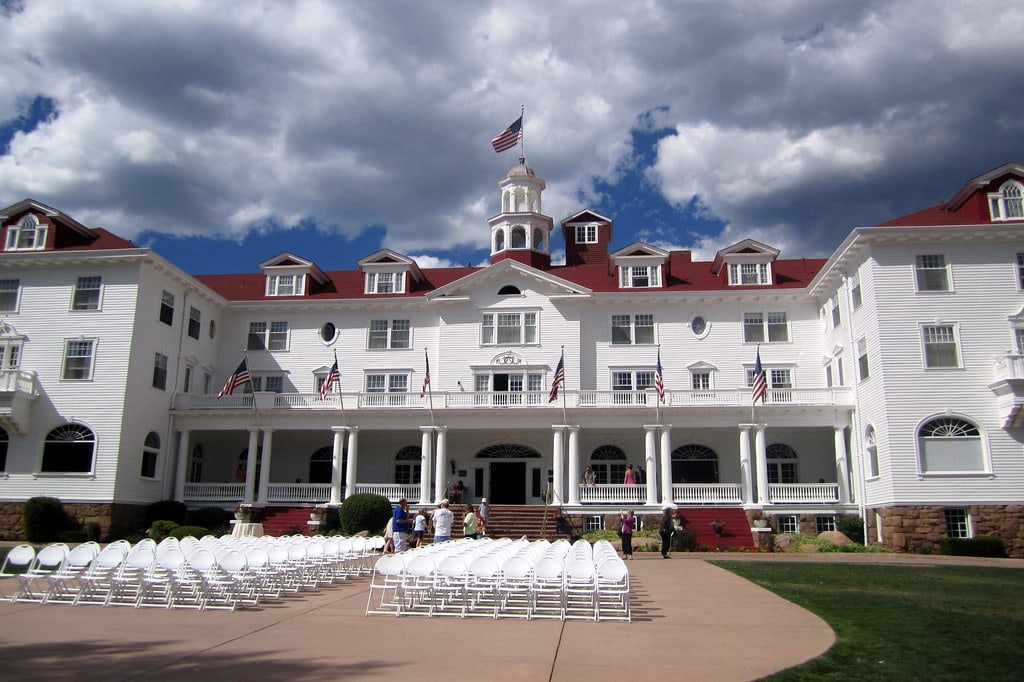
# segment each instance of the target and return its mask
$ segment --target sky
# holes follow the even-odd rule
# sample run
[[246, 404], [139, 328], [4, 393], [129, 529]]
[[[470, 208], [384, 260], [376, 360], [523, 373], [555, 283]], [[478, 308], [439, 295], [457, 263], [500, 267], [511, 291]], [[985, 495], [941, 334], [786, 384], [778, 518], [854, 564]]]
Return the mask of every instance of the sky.
[[[488, 219], [500, 211], [498, 183], [517, 162], [518, 148], [496, 155], [489, 141], [524, 111], [526, 161], [546, 183], [542, 210], [557, 223], [586, 207], [614, 220], [613, 251], [640, 239], [663, 248], [692, 249], [697, 261], [748, 237], [778, 248], [783, 258], [827, 257], [854, 227], [873, 225], [943, 202], [973, 177], [1006, 163], [1024, 161], [1024, 5], [1000, 1], [711, 0], [707, 1], [529, 0], [510, 2], [304, 0], [218, 1], [0, 0], [0, 207], [28, 197], [156, 251], [191, 274], [255, 272], [259, 263], [287, 250], [327, 270], [354, 269], [357, 260], [386, 247], [415, 258], [423, 268], [488, 262]], [[556, 263], [565, 255], [560, 229], [552, 241]]]

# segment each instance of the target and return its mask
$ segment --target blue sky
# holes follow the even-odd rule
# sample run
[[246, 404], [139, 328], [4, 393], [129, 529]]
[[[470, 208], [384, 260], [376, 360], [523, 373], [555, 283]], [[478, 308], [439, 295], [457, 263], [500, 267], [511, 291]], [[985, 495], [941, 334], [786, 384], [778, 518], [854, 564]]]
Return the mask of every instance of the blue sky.
[[296, 0], [242, 4], [205, 0], [158, 3], [6, 1], [0, 3], [0, 35], [6, 50], [0, 73], [0, 206], [29, 197], [154, 249], [190, 273], [246, 272], [275, 254], [289, 250], [329, 270], [353, 268], [356, 260], [385, 246], [416, 258], [422, 266], [479, 264], [487, 260], [487, 218], [498, 212], [498, 182], [515, 163], [517, 151], [494, 154], [488, 141], [526, 109], [526, 160], [547, 183], [543, 211], [558, 221], [586, 207], [615, 220], [614, 249], [642, 238], [665, 248], [693, 248], [696, 258], [711, 258], [719, 248], [749, 237], [780, 248], [784, 258], [827, 256], [854, 226], [875, 224], [941, 202], [972, 177], [1010, 161], [1024, 161], [1024, 10], [1003, 2], [716, 1], [449, 3]]

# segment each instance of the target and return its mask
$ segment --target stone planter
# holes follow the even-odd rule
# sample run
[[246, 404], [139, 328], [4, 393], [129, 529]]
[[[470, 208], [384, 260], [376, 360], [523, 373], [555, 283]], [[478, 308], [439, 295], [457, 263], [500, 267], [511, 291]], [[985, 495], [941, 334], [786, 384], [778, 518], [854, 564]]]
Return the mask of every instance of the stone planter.
[[323, 522], [324, 518], [324, 513], [321, 511], [314, 511], [310, 513], [310, 520], [315, 523], [319, 523]]
[[247, 523], [250, 519], [250, 515], [245, 512], [234, 512], [234, 516], [237, 521]]
[[759, 528], [764, 528], [768, 527], [768, 519], [755, 519], [753, 523], [754, 523], [754, 527]]

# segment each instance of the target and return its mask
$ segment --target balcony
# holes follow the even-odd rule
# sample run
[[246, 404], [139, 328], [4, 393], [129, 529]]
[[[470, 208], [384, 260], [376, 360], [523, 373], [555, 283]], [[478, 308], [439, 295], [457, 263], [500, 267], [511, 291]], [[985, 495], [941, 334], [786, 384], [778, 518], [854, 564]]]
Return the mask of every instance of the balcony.
[[[469, 409], [475, 410], [506, 409], [562, 410], [562, 396], [550, 403], [546, 391], [505, 392], [436, 391], [421, 398], [418, 393], [358, 393], [332, 394], [322, 401], [317, 393], [264, 393], [232, 395], [218, 398], [214, 395], [179, 394], [175, 396], [174, 409], [178, 411], [247, 410], [269, 411], [302, 410], [388, 410]], [[564, 392], [565, 406], [573, 408], [608, 409], [631, 409], [713, 407], [750, 407], [752, 395], [748, 387], [739, 389], [666, 391], [666, 403], [660, 405], [653, 389], [633, 391], [589, 390], [570, 390]], [[852, 406], [851, 390], [845, 387], [826, 388], [768, 388], [764, 404], [791, 407], [807, 406], [818, 407]]]
[[0, 427], [21, 434], [26, 433], [30, 419], [32, 403], [39, 397], [39, 391], [36, 373], [17, 370], [5, 370], [0, 372]]
[[994, 370], [995, 380], [988, 386], [997, 397], [1004, 428], [1019, 428], [1024, 427], [1024, 354], [1016, 353], [1009, 353], [994, 357]]

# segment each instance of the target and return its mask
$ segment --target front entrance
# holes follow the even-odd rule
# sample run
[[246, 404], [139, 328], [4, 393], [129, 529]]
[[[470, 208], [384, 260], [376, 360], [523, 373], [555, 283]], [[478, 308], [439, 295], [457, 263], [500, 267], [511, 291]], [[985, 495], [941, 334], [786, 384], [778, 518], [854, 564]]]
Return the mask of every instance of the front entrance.
[[521, 505], [526, 503], [526, 462], [491, 462], [489, 470], [490, 476], [490, 488], [488, 497], [491, 503], [498, 504], [514, 504]]

